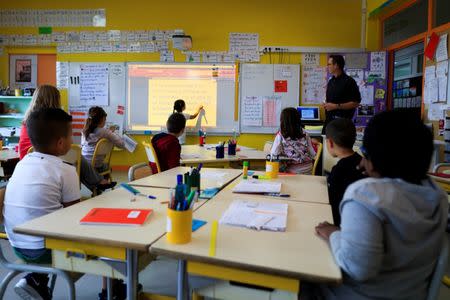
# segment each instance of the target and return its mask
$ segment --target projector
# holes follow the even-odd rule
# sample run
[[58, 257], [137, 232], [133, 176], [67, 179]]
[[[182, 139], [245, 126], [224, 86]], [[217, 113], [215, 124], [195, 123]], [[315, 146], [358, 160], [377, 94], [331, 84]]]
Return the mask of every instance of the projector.
[[173, 48], [184, 51], [190, 50], [192, 47], [192, 37], [189, 35], [173, 35], [172, 38], [173, 44]]

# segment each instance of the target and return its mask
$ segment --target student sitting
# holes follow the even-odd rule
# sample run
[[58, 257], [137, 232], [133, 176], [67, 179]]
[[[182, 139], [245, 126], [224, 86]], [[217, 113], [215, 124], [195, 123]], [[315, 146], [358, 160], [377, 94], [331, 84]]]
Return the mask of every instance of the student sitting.
[[[76, 203], [80, 198], [80, 192], [77, 173], [74, 167], [64, 162], [58, 157], [67, 153], [72, 145], [72, 137], [71, 116], [60, 109], [49, 108], [31, 112], [26, 123], [28, 134], [35, 151], [29, 154], [18, 163], [6, 189], [4, 208], [5, 229], [9, 240], [17, 256], [27, 262], [44, 264], [51, 263], [51, 250], [45, 248], [44, 238], [14, 233], [13, 228], [18, 225]], [[17, 283], [14, 289], [17, 294], [24, 299], [51, 299], [48, 287], [48, 275], [39, 273], [29, 273]]]
[[[30, 105], [25, 114], [24, 121], [21, 128], [19, 143], [19, 153], [20, 159], [23, 159], [32, 145], [27, 132], [26, 123], [31, 113], [37, 110], [48, 108], [61, 108], [60, 97], [60, 93], [56, 87], [49, 85], [40, 85], [35, 91]], [[80, 176], [81, 182], [91, 189], [95, 186], [102, 191], [113, 186], [105, 179], [98, 176], [94, 168], [83, 157], [81, 160]]]
[[391, 111], [381, 113], [373, 117], [365, 131], [362, 150], [364, 157], [361, 164], [370, 178], [359, 180], [348, 187], [344, 195], [340, 208], [342, 220], [340, 229], [326, 222], [319, 224], [315, 232], [329, 242], [336, 262], [343, 271], [343, 284], [339, 286], [322, 286], [314, 290], [315, 294], [320, 294], [323, 299], [350, 299], [355, 300], [378, 299], [426, 299], [431, 277], [445, 237], [448, 207], [447, 195], [427, 175], [433, 149], [433, 140], [432, 133], [415, 114], [399, 111]]
[[340, 159], [337, 164], [333, 167], [330, 174], [327, 179], [329, 199], [333, 215], [334, 225], [339, 226], [341, 221], [339, 210], [339, 206], [345, 191], [349, 185], [356, 181], [365, 177], [358, 168], [362, 158], [359, 154], [353, 151], [353, 147], [356, 137], [356, 129], [353, 123], [350, 119], [339, 118], [334, 120], [329, 123], [326, 129], [326, 144], [328, 151], [332, 157], [337, 157]]
[[311, 174], [314, 160], [316, 153], [312, 145], [309, 135], [302, 129], [300, 115], [297, 109], [291, 107], [283, 109], [280, 116], [280, 129], [275, 138], [270, 154], [275, 156], [279, 155], [284, 156], [290, 159], [281, 169], [281, 171], [298, 174]]
[[173, 113], [168, 119], [166, 125], [168, 133], [160, 133], [154, 136], [151, 141], [156, 153], [160, 165], [161, 171], [164, 171], [176, 167], [180, 165], [181, 147], [178, 138], [180, 136], [184, 133], [186, 122], [185, 117], [181, 114], [177, 113]]
[[[105, 128], [106, 120], [107, 115], [103, 108], [98, 106], [94, 106], [89, 109], [88, 113], [88, 117], [86, 121], [85, 125], [83, 129], [81, 142], [82, 150], [82, 155], [88, 162], [92, 161], [95, 149], [97, 144], [100, 139], [105, 138], [109, 140], [113, 145], [123, 149], [125, 145], [123, 139], [118, 135], [109, 129]], [[103, 161], [104, 157], [97, 156], [95, 163], [95, 168], [100, 172], [104, 170], [107, 166], [103, 166]], [[98, 174], [95, 175], [100, 178], [102, 177]]]

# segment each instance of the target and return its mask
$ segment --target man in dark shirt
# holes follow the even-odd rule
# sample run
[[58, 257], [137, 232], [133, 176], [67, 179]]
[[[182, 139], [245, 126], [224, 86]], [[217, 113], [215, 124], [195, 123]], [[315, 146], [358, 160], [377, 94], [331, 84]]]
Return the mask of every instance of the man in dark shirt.
[[328, 185], [329, 200], [332, 208], [333, 219], [336, 226], [340, 226], [340, 220], [341, 222], [339, 207], [344, 195], [345, 191], [349, 185], [358, 180], [365, 178], [361, 171], [357, 168], [361, 161], [362, 157], [357, 153], [353, 151], [353, 147], [356, 137], [356, 130], [353, 122], [348, 119], [340, 118], [332, 121], [328, 124], [326, 131], [326, 145], [329, 153], [334, 157], [341, 158], [332, 169], [330, 174], [327, 179]]
[[[185, 129], [186, 121], [185, 117], [181, 114], [177, 113], [173, 113], [169, 118], [166, 124], [167, 129], [168, 133], [160, 133], [154, 136], [151, 141], [156, 153], [159, 163], [161, 171], [164, 171], [176, 167], [180, 165], [181, 147], [179, 142], [178, 137], [182, 135]], [[154, 169], [152, 166], [152, 170]]]
[[343, 56], [339, 55], [331, 55], [328, 60], [328, 72], [334, 76], [328, 81], [326, 93], [326, 101], [323, 105], [326, 112], [326, 118], [323, 130], [325, 133], [325, 129], [329, 122], [337, 118], [341, 118], [352, 119], [356, 109], [361, 101], [361, 97], [359, 89], [354, 79], [346, 74], [344, 71], [345, 62]]

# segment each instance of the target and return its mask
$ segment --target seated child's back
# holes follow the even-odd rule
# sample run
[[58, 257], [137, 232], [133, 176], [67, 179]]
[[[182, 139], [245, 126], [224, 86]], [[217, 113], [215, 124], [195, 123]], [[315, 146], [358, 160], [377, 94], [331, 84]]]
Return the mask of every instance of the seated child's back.
[[303, 174], [311, 174], [313, 164], [316, 153], [313, 147], [309, 135], [302, 129], [300, 115], [295, 108], [284, 108], [280, 116], [280, 132], [277, 133], [271, 150], [271, 154], [276, 156], [279, 155], [287, 157], [291, 160], [286, 163], [285, 171], [290, 173]]
[[178, 137], [182, 135], [185, 128], [186, 120], [182, 114], [177, 113], [173, 113], [169, 118], [166, 124], [167, 129], [168, 133], [160, 133], [154, 136], [151, 141], [156, 153], [160, 165], [161, 171], [164, 171], [176, 167], [180, 165], [181, 150], [181, 146], [179, 142]]

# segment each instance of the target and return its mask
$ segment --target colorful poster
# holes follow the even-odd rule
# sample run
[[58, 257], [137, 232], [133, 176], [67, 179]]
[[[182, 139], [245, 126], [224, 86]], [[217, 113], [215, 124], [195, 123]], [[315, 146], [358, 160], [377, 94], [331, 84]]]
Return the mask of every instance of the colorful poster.
[[320, 104], [325, 101], [325, 97], [327, 81], [326, 76], [326, 67], [322, 67], [304, 66], [302, 69], [302, 79], [301, 92], [302, 90], [301, 98], [302, 104]]

